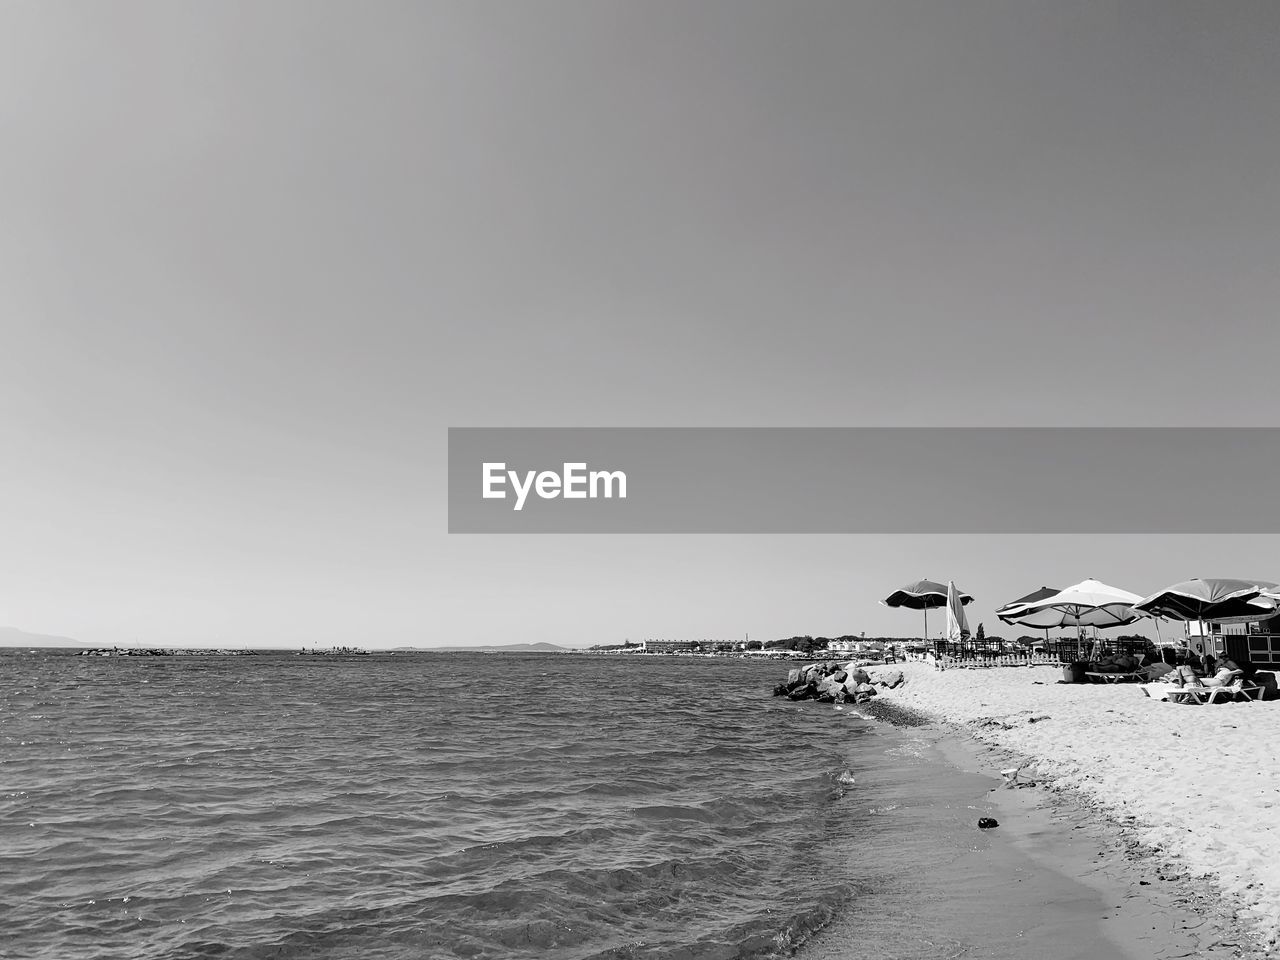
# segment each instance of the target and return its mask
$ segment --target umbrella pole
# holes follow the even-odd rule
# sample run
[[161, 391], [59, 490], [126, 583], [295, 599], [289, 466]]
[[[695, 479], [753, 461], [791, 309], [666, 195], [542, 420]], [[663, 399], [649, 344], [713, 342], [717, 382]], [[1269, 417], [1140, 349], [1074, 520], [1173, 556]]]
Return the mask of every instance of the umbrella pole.
[[928, 628], [927, 624], [928, 620], [927, 607], [923, 608], [924, 622], [924, 640], [927, 647], [929, 642], [928, 633]]

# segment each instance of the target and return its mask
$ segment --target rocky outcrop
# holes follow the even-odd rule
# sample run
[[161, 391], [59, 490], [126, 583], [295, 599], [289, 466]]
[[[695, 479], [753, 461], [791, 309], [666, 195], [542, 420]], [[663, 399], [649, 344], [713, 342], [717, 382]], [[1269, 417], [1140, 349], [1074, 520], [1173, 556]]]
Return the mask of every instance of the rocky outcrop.
[[784, 696], [791, 700], [815, 700], [822, 703], [864, 703], [877, 695], [880, 687], [895, 688], [906, 682], [901, 670], [890, 670], [872, 675], [854, 663], [842, 664], [832, 661], [822, 661], [789, 671], [785, 682], [777, 686], [773, 692], [774, 696]]
[[80, 651], [78, 656], [119, 657], [158, 657], [181, 656], [237, 656], [254, 655], [260, 651], [248, 649], [204, 648], [152, 648], [130, 647], [126, 648], [114, 647], [112, 648], [94, 648]]

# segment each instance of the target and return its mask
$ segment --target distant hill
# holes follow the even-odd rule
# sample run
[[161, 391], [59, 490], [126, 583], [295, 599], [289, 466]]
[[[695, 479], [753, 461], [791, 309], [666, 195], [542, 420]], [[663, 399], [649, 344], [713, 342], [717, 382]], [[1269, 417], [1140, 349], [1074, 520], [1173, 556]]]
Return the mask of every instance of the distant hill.
[[11, 627], [0, 627], [0, 647], [77, 647], [86, 646], [83, 642], [68, 637], [31, 633]]
[[428, 647], [398, 647], [393, 650], [400, 652], [418, 651], [423, 652], [473, 652], [477, 651], [492, 652], [540, 652], [553, 653], [568, 652], [569, 648], [546, 642], [518, 643], [498, 645], [454, 646]]

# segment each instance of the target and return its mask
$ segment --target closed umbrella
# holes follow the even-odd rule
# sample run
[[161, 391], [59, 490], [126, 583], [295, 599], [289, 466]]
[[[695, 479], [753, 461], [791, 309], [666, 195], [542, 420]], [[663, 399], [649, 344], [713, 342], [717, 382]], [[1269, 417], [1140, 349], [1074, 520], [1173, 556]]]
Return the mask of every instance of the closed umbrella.
[[[948, 586], [926, 579], [909, 584], [895, 591], [880, 602], [888, 607], [922, 610], [924, 614], [924, 639], [928, 642], [928, 610], [946, 606], [948, 602]], [[957, 590], [960, 604], [972, 603], [973, 597]]]
[[947, 640], [956, 643], [961, 643], [971, 635], [960, 594], [953, 582], [949, 580], [946, 612], [947, 624]]

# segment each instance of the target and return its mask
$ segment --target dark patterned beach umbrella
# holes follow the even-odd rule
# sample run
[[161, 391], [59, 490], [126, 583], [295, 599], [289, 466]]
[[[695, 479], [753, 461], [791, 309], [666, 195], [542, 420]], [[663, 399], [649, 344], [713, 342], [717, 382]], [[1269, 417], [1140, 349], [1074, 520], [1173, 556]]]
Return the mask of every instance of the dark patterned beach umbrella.
[[[948, 604], [948, 585], [925, 579], [909, 584], [895, 591], [880, 603], [890, 607], [915, 609], [924, 611], [924, 639], [928, 641], [928, 610], [944, 607]], [[958, 591], [961, 604], [966, 605], [973, 601], [973, 596]]]
[[1277, 590], [1277, 584], [1271, 581], [1222, 578], [1195, 578], [1171, 586], [1136, 603], [1135, 608], [1151, 616], [1184, 621], [1254, 621], [1267, 619], [1276, 613], [1276, 597], [1268, 592]]
[[1017, 618], [1017, 612], [1025, 606], [1059, 594], [1060, 590], [1056, 588], [1043, 587], [1024, 596], [1003, 605], [995, 611], [998, 618], [1006, 624], [1039, 627], [1045, 630], [1046, 645], [1048, 642], [1050, 625], [1042, 622], [1025, 623]]
[[1175, 584], [1136, 603], [1134, 608], [1156, 620], [1158, 630], [1158, 617], [1186, 622], [1195, 621], [1201, 624], [1200, 636], [1205, 639], [1204, 622], [1247, 622], [1264, 620], [1275, 616], [1280, 605], [1276, 592], [1280, 587], [1272, 581], [1225, 578], [1192, 579]]
[[998, 618], [1009, 625], [1022, 625], [1016, 616], [1016, 611], [1024, 606], [1059, 594], [1061, 589], [1042, 587], [1035, 591], [1003, 605], [995, 611]]

